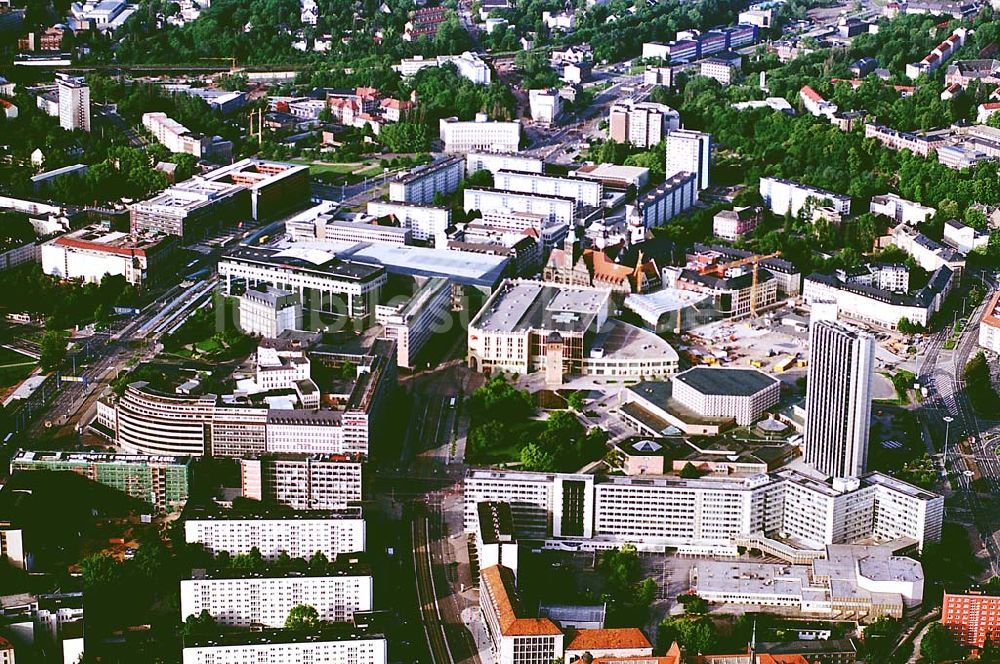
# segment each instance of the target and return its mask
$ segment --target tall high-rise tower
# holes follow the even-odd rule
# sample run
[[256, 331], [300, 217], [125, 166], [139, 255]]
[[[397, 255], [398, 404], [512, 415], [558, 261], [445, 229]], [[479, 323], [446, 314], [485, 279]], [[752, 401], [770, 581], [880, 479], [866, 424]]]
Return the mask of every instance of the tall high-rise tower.
[[90, 132], [91, 126], [90, 90], [82, 78], [65, 75], [60, 75], [57, 79], [60, 126], [70, 131], [79, 130]]
[[867, 459], [871, 401], [871, 388], [875, 349], [874, 340], [871, 335], [835, 321], [819, 321], [812, 325], [810, 340], [811, 345], [806, 393], [806, 421], [804, 441], [804, 456], [807, 463], [827, 476], [840, 477], [855, 477], [865, 472]]
[[665, 174], [667, 178], [679, 172], [685, 172], [694, 173], [697, 178], [697, 186], [699, 191], [707, 188], [710, 182], [709, 173], [711, 149], [711, 135], [707, 133], [683, 129], [668, 132], [666, 139], [666, 169]]

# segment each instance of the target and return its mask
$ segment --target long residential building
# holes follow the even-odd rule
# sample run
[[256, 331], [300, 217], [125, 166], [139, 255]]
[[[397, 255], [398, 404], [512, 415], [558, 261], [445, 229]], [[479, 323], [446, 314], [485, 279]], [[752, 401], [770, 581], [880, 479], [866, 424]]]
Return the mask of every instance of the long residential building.
[[315, 608], [321, 621], [347, 622], [352, 620], [355, 613], [372, 610], [373, 586], [371, 572], [363, 565], [342, 564], [338, 562], [330, 566], [330, 570], [318, 573], [295, 573], [271, 576], [274, 572], [250, 573], [245, 576], [235, 576], [230, 569], [224, 573], [208, 572], [195, 578], [180, 580], [180, 609], [181, 619], [206, 611], [221, 625], [283, 627], [291, 609], [304, 603]]
[[121, 454], [89, 452], [41, 451], [19, 450], [10, 461], [10, 473], [37, 471], [59, 471], [72, 472], [146, 502], [162, 512], [176, 512], [183, 508], [188, 499], [190, 457]]
[[517, 153], [520, 148], [521, 124], [516, 121], [488, 121], [486, 114], [477, 114], [475, 121], [461, 121], [454, 117], [441, 119], [439, 124], [440, 138], [444, 145], [444, 152], [451, 153], [485, 152], [500, 153]]
[[696, 174], [687, 172], [681, 172], [670, 176], [663, 182], [642, 194], [637, 196], [635, 204], [636, 216], [640, 224], [646, 228], [655, 228], [661, 226], [678, 215], [694, 206], [698, 199], [698, 183]]
[[224, 551], [231, 555], [246, 554], [257, 548], [264, 560], [275, 561], [283, 552], [294, 558], [308, 558], [318, 551], [333, 561], [338, 555], [364, 551], [366, 542], [365, 522], [358, 509], [339, 511], [308, 511], [276, 512], [262, 515], [238, 512], [194, 509], [184, 514], [185, 542], [203, 545], [206, 550], [214, 555]]
[[338, 455], [270, 454], [240, 459], [242, 493], [244, 497], [285, 506], [295, 510], [339, 510], [358, 503], [363, 499], [363, 457], [356, 455]]
[[484, 213], [498, 211], [508, 211], [541, 215], [550, 221], [568, 225], [575, 217], [577, 206], [575, 198], [505, 191], [497, 189], [475, 188], [466, 188], [464, 192], [464, 207], [465, 211], [478, 210]]
[[883, 195], [876, 195], [871, 200], [869, 210], [870, 214], [878, 214], [891, 218], [897, 223], [904, 223], [910, 225], [915, 225], [925, 222], [936, 214], [937, 209], [904, 199], [893, 193], [888, 193]]
[[878, 141], [888, 148], [894, 150], [908, 150], [914, 154], [924, 157], [928, 157], [931, 152], [940, 149], [946, 143], [938, 137], [928, 137], [918, 134], [897, 130], [868, 121], [865, 125], [865, 138], [872, 138]]
[[922, 75], [928, 75], [937, 69], [964, 45], [968, 31], [964, 28], [956, 28], [951, 35], [935, 47], [930, 53], [917, 63], [906, 64], [906, 77], [916, 79]]
[[229, 251], [219, 259], [218, 272], [228, 294], [233, 294], [233, 281], [241, 282], [246, 288], [264, 286], [300, 293], [304, 310], [311, 310], [323, 314], [364, 320], [372, 316], [381, 291], [387, 280], [385, 269], [379, 265], [336, 258], [325, 252], [293, 247], [285, 250], [246, 246]]
[[396, 345], [398, 366], [413, 369], [416, 365], [416, 359], [420, 352], [436, 332], [446, 331], [452, 325], [449, 314], [452, 298], [452, 288], [448, 280], [442, 277], [435, 277], [428, 280], [414, 292], [413, 296], [398, 305], [379, 305], [376, 310], [376, 319], [384, 328], [384, 336], [395, 341]]
[[691, 553], [733, 553], [737, 542], [755, 542], [754, 547], [794, 558], [807, 551], [818, 551], [828, 544], [852, 543], [863, 540], [888, 541], [906, 539], [920, 547], [940, 540], [944, 497], [876, 472], [853, 478], [823, 482], [791, 469], [742, 478], [712, 477], [685, 479], [675, 476], [597, 476], [581, 474], [535, 473], [518, 471], [468, 470], [464, 484], [466, 532], [474, 533], [477, 526], [477, 504], [484, 501], [507, 502], [511, 507], [516, 538], [541, 542], [548, 546], [581, 550], [598, 550], [630, 543], [651, 552], [674, 546]]
[[933, 272], [943, 267], [948, 267], [959, 278], [965, 266], [965, 257], [955, 249], [941, 244], [906, 224], [899, 224], [891, 230], [890, 236], [893, 244], [909, 255], [925, 270]]
[[294, 662], [322, 662], [326, 664], [388, 664], [387, 641], [383, 635], [358, 629], [351, 624], [327, 625], [314, 630], [270, 629], [254, 629], [243, 631], [228, 631], [211, 634], [196, 634], [185, 638], [181, 664], [232, 664]]
[[603, 193], [602, 183], [585, 179], [564, 177], [500, 170], [494, 174], [494, 187], [498, 190], [563, 198], [573, 198], [579, 207], [596, 207], [600, 206]]
[[450, 208], [410, 202], [382, 201], [375, 200], [367, 203], [367, 213], [376, 217], [392, 217], [399, 223], [400, 227], [409, 230], [413, 238], [420, 240], [434, 240], [445, 233], [451, 224], [451, 212]]
[[369, 444], [376, 438], [386, 395], [395, 384], [396, 368], [394, 342], [378, 339], [372, 348], [363, 354], [345, 353], [312, 354], [312, 361], [335, 367], [351, 364], [357, 367], [356, 377], [337, 409], [289, 409], [227, 404], [213, 394], [195, 395], [176, 394], [154, 389], [144, 381], [127, 385], [122, 396], [99, 402], [96, 426], [127, 453], [201, 456], [205, 455], [237, 457], [270, 453], [342, 454], [369, 455]]
[[422, 204], [432, 204], [436, 194], [447, 195], [457, 190], [465, 173], [465, 161], [460, 157], [449, 157], [415, 169], [389, 182], [389, 200], [395, 202]]
[[814, 273], [804, 279], [802, 296], [807, 304], [832, 302], [836, 304], [839, 314], [854, 320], [892, 330], [897, 329], [899, 321], [905, 319], [914, 325], [927, 326], [932, 316], [939, 310], [944, 299], [956, 283], [953, 272], [944, 266], [934, 272], [927, 285], [912, 295], [905, 294], [879, 288], [875, 286], [844, 281], [833, 275]]
[[850, 214], [851, 208], [851, 197], [785, 179], [770, 177], [765, 177], [760, 179], [759, 187], [761, 196], [766, 206], [776, 215], [783, 215], [787, 212], [794, 216], [798, 214], [801, 209], [810, 203], [816, 207], [826, 207], [828, 200], [830, 205], [837, 214], [845, 216]]
[[232, 142], [205, 136], [191, 131], [185, 126], [161, 112], [143, 113], [142, 124], [157, 140], [173, 153], [188, 153], [200, 159], [216, 158], [222, 161], [232, 160]]
[[544, 170], [544, 161], [539, 158], [519, 154], [478, 152], [469, 152], [466, 156], [466, 173], [470, 175], [480, 170], [487, 170], [494, 174], [502, 170], [541, 174]]

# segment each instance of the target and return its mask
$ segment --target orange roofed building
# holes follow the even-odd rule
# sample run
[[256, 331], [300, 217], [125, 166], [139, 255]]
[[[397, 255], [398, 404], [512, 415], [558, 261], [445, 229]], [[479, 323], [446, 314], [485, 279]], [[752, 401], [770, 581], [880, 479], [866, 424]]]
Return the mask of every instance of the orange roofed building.
[[526, 617], [519, 604], [512, 571], [507, 567], [496, 565], [480, 570], [480, 603], [483, 619], [491, 644], [491, 653], [496, 664], [549, 664], [564, 654], [564, 634], [550, 619]]
[[513, 570], [501, 565], [492, 565], [480, 571], [480, 608], [491, 645], [494, 664], [549, 664], [560, 658], [567, 664], [581, 664], [585, 662], [628, 662], [632, 664], [682, 664], [679, 649], [675, 646], [663, 657], [652, 657], [653, 646], [639, 628], [601, 629], [562, 629], [550, 619], [529, 617], [519, 604]]

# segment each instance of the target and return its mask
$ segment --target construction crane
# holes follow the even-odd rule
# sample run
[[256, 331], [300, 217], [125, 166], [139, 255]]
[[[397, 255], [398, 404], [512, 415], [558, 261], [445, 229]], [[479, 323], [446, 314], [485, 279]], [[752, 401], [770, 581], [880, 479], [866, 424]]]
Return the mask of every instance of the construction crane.
[[699, 271], [700, 274], [706, 274], [715, 273], [721, 276], [729, 269], [741, 267], [748, 265], [752, 265], [752, 275], [750, 299], [750, 312], [753, 317], [757, 317], [757, 301], [759, 264], [763, 261], [778, 257], [782, 254], [780, 251], [764, 255], [752, 255], [739, 259], [723, 263], [716, 263], [702, 267]]

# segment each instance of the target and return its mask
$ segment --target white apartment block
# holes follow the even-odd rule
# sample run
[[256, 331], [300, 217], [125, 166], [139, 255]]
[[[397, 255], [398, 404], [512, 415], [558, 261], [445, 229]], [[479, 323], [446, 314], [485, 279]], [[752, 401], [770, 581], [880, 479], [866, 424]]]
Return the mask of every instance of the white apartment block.
[[188, 128], [161, 112], [142, 114], [142, 124], [153, 136], [171, 152], [191, 154], [202, 159], [211, 149], [212, 142], [210, 138], [191, 132]]
[[738, 426], [747, 426], [761, 419], [767, 411], [777, 405], [780, 399], [780, 381], [762, 372], [750, 369], [694, 367], [671, 378], [673, 398], [703, 416], [733, 418]]
[[838, 108], [836, 105], [829, 102], [810, 86], [806, 85], [800, 89], [800, 99], [805, 110], [814, 116], [831, 118], [837, 112]]
[[529, 104], [532, 121], [544, 124], [555, 124], [562, 112], [562, 100], [558, 90], [554, 89], [533, 89], [529, 91]]
[[451, 212], [449, 208], [414, 203], [390, 202], [375, 200], [369, 202], [367, 206], [368, 214], [377, 217], [393, 216], [402, 228], [408, 229], [415, 240], [433, 240], [444, 235], [451, 224]]
[[698, 199], [698, 187], [697, 176], [693, 173], [681, 172], [668, 177], [665, 181], [641, 195], [636, 199], [636, 214], [642, 226], [649, 228], [658, 227], [695, 205]]
[[886, 194], [874, 196], [870, 203], [869, 212], [891, 218], [897, 223], [904, 223], [910, 225], [915, 225], [925, 222], [936, 214], [936, 208], [925, 206], [918, 203], [904, 199], [893, 193]]
[[572, 178], [502, 170], [494, 174], [494, 187], [498, 190], [574, 199], [579, 207], [600, 207], [603, 195], [603, 185], [597, 181], [580, 178]]
[[294, 558], [308, 558], [319, 551], [332, 560], [341, 554], [365, 551], [365, 521], [356, 513], [344, 513], [327, 513], [306, 515], [292, 514], [274, 518], [241, 517], [235, 514], [195, 516], [184, 522], [186, 542], [201, 544], [214, 555], [224, 551], [232, 555], [248, 553], [256, 547], [264, 559], [274, 561], [283, 552]]
[[422, 69], [429, 67], [441, 66], [447, 64], [453, 64], [461, 76], [479, 85], [489, 85], [491, 81], [491, 70], [478, 54], [473, 52], [466, 52], [459, 55], [442, 55], [435, 58], [426, 58], [420, 55], [410, 58], [401, 60], [399, 64], [392, 67], [403, 77], [413, 76]]
[[919, 62], [906, 65], [906, 76], [911, 79], [916, 79], [923, 74], [929, 74], [937, 69], [965, 44], [967, 33], [966, 28], [957, 28], [949, 37], [939, 44]]
[[389, 201], [419, 204], [432, 204], [436, 193], [448, 194], [457, 190], [463, 178], [465, 171], [465, 163], [461, 157], [450, 157], [415, 169], [389, 182]]
[[339, 510], [361, 501], [363, 496], [363, 463], [361, 457], [346, 455], [270, 455], [240, 459], [242, 493], [244, 497], [281, 504], [296, 510]]
[[275, 338], [286, 330], [298, 330], [302, 328], [302, 306], [298, 293], [277, 289], [269, 289], [265, 291], [249, 288], [239, 298], [239, 327], [244, 333], [257, 335], [264, 338]]
[[956, 275], [960, 275], [965, 266], [965, 258], [953, 248], [945, 246], [935, 241], [913, 228], [905, 224], [899, 224], [890, 231], [891, 243], [912, 257], [925, 270], [932, 272], [944, 267], [951, 269]]
[[979, 249], [985, 250], [989, 243], [990, 237], [990, 231], [977, 229], [967, 225], [955, 219], [951, 219], [945, 223], [943, 233], [943, 242], [953, 247], [961, 254], [966, 254]]
[[90, 133], [91, 125], [90, 90], [82, 78], [58, 74], [57, 79], [58, 103], [60, 126], [68, 131], [81, 130]]
[[407, 300], [396, 305], [379, 305], [376, 309], [376, 322], [384, 326], [384, 336], [396, 342], [397, 366], [411, 369], [415, 367], [415, 360], [426, 343], [436, 333], [445, 331], [452, 325], [449, 314], [452, 296], [452, 289], [448, 279], [438, 277], [429, 279]]
[[516, 121], [488, 121], [486, 114], [477, 114], [475, 121], [461, 121], [454, 117], [441, 119], [439, 124], [440, 138], [444, 145], [444, 152], [451, 153], [485, 152], [502, 153], [517, 153], [520, 148], [521, 124]]
[[366, 633], [350, 628], [355, 632], [334, 630], [341, 633], [330, 633], [329, 629], [300, 632], [289, 630], [258, 630], [242, 633], [229, 633], [202, 637], [186, 638], [182, 656], [182, 664], [264, 664], [320, 662], [327, 664], [388, 664], [387, 642], [384, 636]]
[[797, 539], [802, 550], [815, 550], [827, 545], [871, 538], [885, 542], [907, 537], [919, 545], [940, 540], [944, 498], [876, 472], [849, 481], [826, 483], [789, 469], [745, 478], [711, 477], [689, 480], [673, 476], [610, 477], [513, 471], [469, 470], [465, 479], [465, 528], [468, 533], [476, 532], [479, 502], [492, 501], [510, 503], [516, 537], [558, 546], [567, 539], [583, 550], [610, 548], [628, 542], [652, 551], [674, 546], [688, 552], [714, 553], [735, 551], [735, 542], [749, 538], [771, 542], [774, 536]]
[[698, 191], [705, 189], [710, 185], [710, 163], [712, 144], [710, 134], [688, 130], [676, 130], [667, 134], [666, 143], [666, 170], [665, 174], [667, 178], [682, 172], [694, 173], [697, 177]]
[[262, 625], [266, 627], [283, 627], [291, 609], [301, 603], [317, 608], [320, 620], [340, 622], [352, 621], [354, 613], [372, 610], [372, 575], [360, 569], [356, 571], [347, 570], [340, 574], [328, 576], [296, 576], [235, 578], [198, 578], [181, 580], [180, 597], [181, 619], [206, 611], [215, 618], [220, 625], [235, 626]]
[[663, 141], [667, 134], [680, 128], [680, 116], [678, 112], [666, 105], [653, 102], [636, 102], [630, 99], [619, 101], [612, 105], [609, 111], [609, 138], [619, 143], [629, 143], [637, 147], [651, 147]]
[[487, 170], [494, 174], [501, 170], [541, 174], [544, 169], [544, 161], [539, 158], [516, 154], [471, 152], [466, 155], [466, 173], [470, 175], [481, 170]]
[[483, 213], [498, 211], [508, 211], [541, 215], [549, 221], [568, 225], [574, 219], [577, 207], [575, 199], [498, 190], [494, 189], [466, 188], [464, 192], [464, 207], [465, 211], [478, 210]]
[[1000, 354], [1000, 290], [993, 294], [986, 307], [986, 309], [980, 322], [978, 342], [980, 346], [996, 354]]
[[826, 206], [828, 201], [836, 212], [845, 216], [850, 214], [851, 202], [850, 197], [788, 180], [772, 177], [765, 177], [760, 179], [760, 194], [765, 203], [772, 212], [777, 215], [783, 215], [788, 212], [795, 217], [807, 203], [812, 203], [815, 207]]

